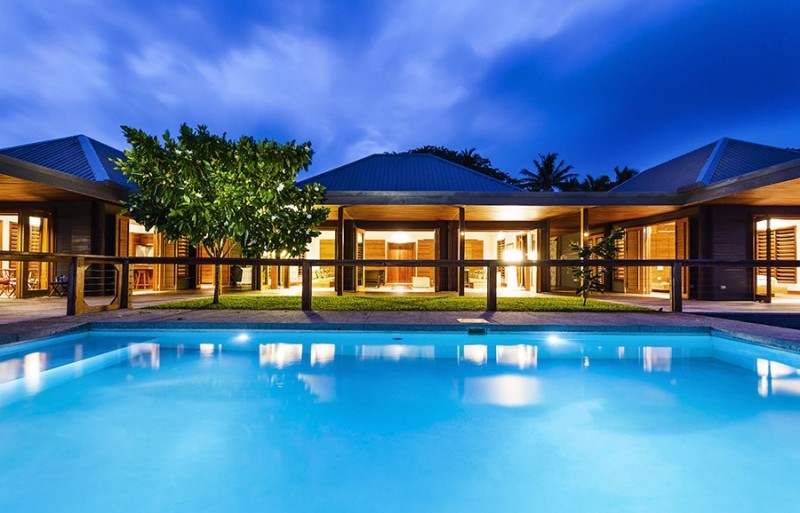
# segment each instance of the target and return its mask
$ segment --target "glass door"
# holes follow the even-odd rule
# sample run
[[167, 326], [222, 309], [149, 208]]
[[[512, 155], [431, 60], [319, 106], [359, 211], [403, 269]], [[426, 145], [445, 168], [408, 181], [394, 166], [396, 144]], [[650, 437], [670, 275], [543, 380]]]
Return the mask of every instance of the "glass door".
[[[23, 237], [21, 243], [22, 250], [33, 253], [52, 253], [51, 242], [51, 223], [49, 215], [37, 213], [35, 214], [25, 214], [21, 215]], [[25, 295], [41, 295], [48, 291], [50, 284], [50, 263], [32, 261], [21, 263], [22, 272], [17, 278], [18, 283], [23, 285]]]
[[[19, 251], [19, 216], [15, 213], [0, 213], [0, 250], [7, 251]], [[0, 261], [0, 298], [5, 297], [12, 298], [17, 296], [17, 277], [20, 263], [6, 260]]]

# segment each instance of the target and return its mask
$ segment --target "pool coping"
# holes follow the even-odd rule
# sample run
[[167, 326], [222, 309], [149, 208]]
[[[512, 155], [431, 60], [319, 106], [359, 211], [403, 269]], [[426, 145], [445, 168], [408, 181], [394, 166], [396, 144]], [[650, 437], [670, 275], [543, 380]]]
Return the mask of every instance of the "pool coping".
[[489, 314], [478, 312], [317, 312], [309, 314], [292, 311], [279, 311], [255, 313], [233, 311], [206, 313], [181, 310], [159, 311], [134, 310], [125, 313], [101, 312], [81, 317], [59, 317], [43, 322], [22, 322], [10, 329], [6, 326], [0, 326], [0, 345], [15, 344], [50, 336], [84, 331], [115, 330], [177, 330], [196, 329], [209, 330], [240, 329], [263, 330], [299, 330], [368, 331], [383, 330], [406, 331], [454, 331], [537, 332], [550, 331], [644, 333], [707, 333], [770, 348], [800, 353], [800, 330], [737, 321], [690, 314], [582, 313], [567, 315], [557, 312], [500, 312]]

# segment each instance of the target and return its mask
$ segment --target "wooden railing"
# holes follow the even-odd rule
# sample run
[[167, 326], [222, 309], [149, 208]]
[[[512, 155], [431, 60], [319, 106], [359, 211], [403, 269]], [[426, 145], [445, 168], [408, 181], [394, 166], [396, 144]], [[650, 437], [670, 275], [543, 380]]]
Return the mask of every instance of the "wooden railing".
[[[67, 315], [78, 315], [95, 311], [132, 307], [132, 285], [133, 264], [157, 265], [162, 264], [215, 265], [297, 266], [301, 268], [302, 281], [301, 292], [301, 309], [312, 310], [312, 268], [319, 266], [334, 266], [340, 269], [363, 267], [423, 267], [456, 268], [461, 275], [466, 267], [482, 267], [487, 268], [486, 311], [497, 311], [497, 267], [534, 267], [545, 273], [551, 268], [580, 267], [665, 267], [670, 269], [670, 307], [673, 312], [682, 312], [682, 272], [684, 268], [755, 268], [800, 267], [800, 260], [734, 260], [674, 259], [646, 260], [642, 259], [594, 260], [523, 260], [519, 261], [497, 260], [395, 260], [379, 259], [359, 260], [243, 258], [174, 257], [118, 257], [94, 255], [52, 254], [0, 251], [0, 261], [56, 262], [68, 263], [67, 288]], [[116, 276], [114, 280], [114, 298], [109, 305], [91, 306], [86, 303], [84, 286], [86, 269], [93, 264], [103, 264], [113, 266]], [[766, 280], [766, 302], [772, 296], [771, 280]]]

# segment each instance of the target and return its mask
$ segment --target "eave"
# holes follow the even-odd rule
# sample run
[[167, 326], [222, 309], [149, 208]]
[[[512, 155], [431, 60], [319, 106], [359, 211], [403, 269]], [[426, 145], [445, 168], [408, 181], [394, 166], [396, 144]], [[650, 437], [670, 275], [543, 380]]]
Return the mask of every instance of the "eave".
[[0, 197], [5, 201], [46, 201], [69, 200], [91, 198], [119, 205], [129, 194], [128, 190], [111, 182], [98, 183], [90, 181], [48, 168], [3, 155], [0, 155]]

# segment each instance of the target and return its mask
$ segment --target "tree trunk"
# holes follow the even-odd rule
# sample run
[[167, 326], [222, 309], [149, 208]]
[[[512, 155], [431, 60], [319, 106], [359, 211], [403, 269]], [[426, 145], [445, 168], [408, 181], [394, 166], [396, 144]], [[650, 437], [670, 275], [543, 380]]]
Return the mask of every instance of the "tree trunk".
[[213, 304], [219, 304], [220, 295], [221, 289], [221, 265], [218, 263], [214, 263], [214, 289]]

